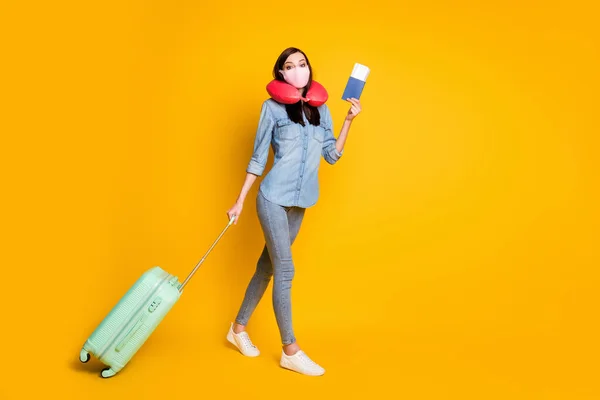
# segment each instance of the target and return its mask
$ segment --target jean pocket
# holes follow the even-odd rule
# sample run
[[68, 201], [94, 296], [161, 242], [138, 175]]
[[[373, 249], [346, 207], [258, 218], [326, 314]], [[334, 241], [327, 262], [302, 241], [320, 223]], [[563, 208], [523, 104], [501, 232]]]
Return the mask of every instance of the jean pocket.
[[288, 118], [283, 118], [276, 121], [276, 128], [274, 133], [277, 138], [283, 140], [293, 140], [297, 139], [300, 134], [297, 123], [296, 124]]
[[325, 129], [320, 126], [316, 126], [315, 128], [314, 126], [313, 137], [317, 142], [321, 143], [324, 141], [325, 137]]

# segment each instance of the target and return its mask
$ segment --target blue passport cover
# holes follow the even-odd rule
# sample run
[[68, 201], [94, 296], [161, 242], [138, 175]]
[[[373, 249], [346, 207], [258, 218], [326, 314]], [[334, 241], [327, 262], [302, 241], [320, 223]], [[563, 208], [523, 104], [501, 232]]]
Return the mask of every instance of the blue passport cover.
[[350, 76], [342, 96], [342, 99], [345, 100], [352, 98], [360, 99], [362, 92], [366, 82]]

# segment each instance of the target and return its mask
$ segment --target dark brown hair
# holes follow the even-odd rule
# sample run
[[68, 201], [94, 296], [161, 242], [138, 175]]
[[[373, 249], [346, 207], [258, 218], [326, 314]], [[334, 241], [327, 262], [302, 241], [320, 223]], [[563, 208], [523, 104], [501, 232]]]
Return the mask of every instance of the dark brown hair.
[[[316, 126], [320, 124], [320, 114], [317, 108], [301, 101], [294, 104], [286, 104], [286, 111], [288, 116], [293, 122], [298, 123], [304, 126], [303, 111], [309, 123]], [[286, 82], [280, 70], [282, 70], [287, 59], [291, 55], [298, 52], [303, 54], [310, 72], [309, 79], [302, 95], [305, 96], [312, 83], [313, 75], [313, 71], [307, 56], [304, 52], [297, 48], [293, 47], [289, 47], [282, 52], [275, 63], [273, 70], [273, 75], [274, 79]]]

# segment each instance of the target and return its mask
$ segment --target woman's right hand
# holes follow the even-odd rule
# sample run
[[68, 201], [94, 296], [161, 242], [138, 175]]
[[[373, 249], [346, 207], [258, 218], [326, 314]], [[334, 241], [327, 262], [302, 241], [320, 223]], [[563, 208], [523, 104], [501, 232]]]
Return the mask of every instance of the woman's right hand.
[[242, 202], [238, 200], [227, 212], [228, 218], [231, 220], [232, 217], [235, 216], [234, 225], [237, 224], [238, 220], [243, 208], [243, 204]]

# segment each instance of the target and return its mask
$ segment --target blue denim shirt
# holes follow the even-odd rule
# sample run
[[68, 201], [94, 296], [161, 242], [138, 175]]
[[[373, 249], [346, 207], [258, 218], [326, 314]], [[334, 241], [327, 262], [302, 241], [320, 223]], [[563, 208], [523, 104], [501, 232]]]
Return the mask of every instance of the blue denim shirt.
[[272, 99], [268, 99], [263, 103], [255, 139], [253, 154], [246, 171], [259, 176], [263, 174], [271, 146], [274, 154], [273, 166], [260, 184], [260, 191], [267, 200], [285, 207], [295, 206], [307, 208], [316, 204], [319, 194], [318, 170], [322, 156], [330, 165], [336, 163], [342, 155], [335, 147], [336, 139], [333, 134], [331, 114], [326, 104], [319, 106], [320, 117], [320, 126], [312, 126], [304, 116], [305, 127], [289, 119], [284, 105], [277, 102]]

